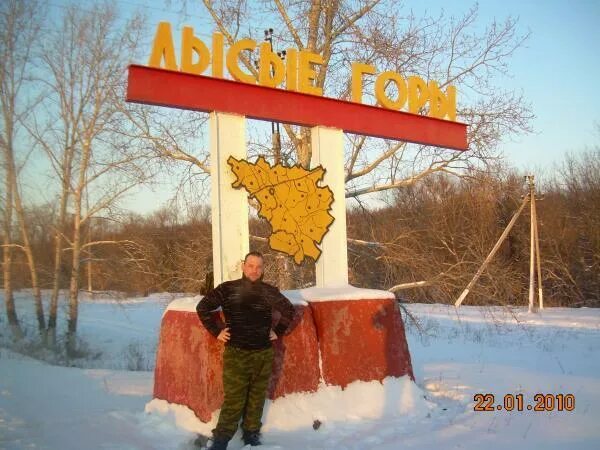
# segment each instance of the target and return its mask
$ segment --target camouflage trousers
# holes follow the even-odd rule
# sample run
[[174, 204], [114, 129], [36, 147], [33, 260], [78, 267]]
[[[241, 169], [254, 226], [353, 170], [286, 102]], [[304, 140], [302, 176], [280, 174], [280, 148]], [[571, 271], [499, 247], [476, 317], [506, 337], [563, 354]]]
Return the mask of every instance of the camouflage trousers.
[[262, 425], [261, 421], [268, 383], [271, 375], [273, 360], [273, 348], [261, 350], [246, 350], [228, 346], [224, 349], [223, 362], [223, 377], [224, 399], [217, 425], [213, 432], [213, 436], [231, 439], [236, 432], [240, 418], [242, 418], [242, 430], [249, 432], [259, 432]]

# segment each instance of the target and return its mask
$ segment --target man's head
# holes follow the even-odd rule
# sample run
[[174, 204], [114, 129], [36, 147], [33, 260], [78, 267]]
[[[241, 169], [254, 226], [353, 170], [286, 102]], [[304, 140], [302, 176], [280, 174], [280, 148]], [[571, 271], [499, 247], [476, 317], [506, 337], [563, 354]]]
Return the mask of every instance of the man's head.
[[254, 282], [262, 278], [264, 261], [263, 256], [260, 252], [252, 251], [245, 256], [244, 261], [242, 268], [244, 276], [250, 280], [250, 281]]

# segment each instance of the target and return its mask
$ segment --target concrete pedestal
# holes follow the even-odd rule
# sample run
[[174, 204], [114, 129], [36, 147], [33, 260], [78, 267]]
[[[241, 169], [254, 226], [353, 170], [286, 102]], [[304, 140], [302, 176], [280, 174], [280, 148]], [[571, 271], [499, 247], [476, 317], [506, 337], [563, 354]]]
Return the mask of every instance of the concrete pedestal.
[[[350, 288], [347, 300], [338, 295], [331, 299], [316, 298], [325, 290], [312, 289], [283, 292], [295, 301], [296, 316], [290, 333], [274, 343], [275, 357], [273, 372], [267, 396], [273, 400], [288, 394], [299, 392], [316, 392], [320, 383], [344, 387], [356, 380], [369, 381], [407, 375], [414, 380], [409, 352], [399, 308], [390, 293]], [[223, 345], [205, 330], [195, 312], [196, 299], [174, 301], [163, 316], [155, 372], [154, 397], [173, 403], [186, 405], [204, 422], [209, 421], [213, 412], [220, 408], [223, 399], [222, 378], [222, 363]]]

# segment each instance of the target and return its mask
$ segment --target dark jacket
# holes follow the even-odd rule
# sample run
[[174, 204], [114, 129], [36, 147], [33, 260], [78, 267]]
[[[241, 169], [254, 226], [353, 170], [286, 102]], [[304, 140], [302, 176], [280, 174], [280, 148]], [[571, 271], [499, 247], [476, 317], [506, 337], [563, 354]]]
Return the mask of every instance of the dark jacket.
[[242, 278], [222, 283], [205, 296], [198, 304], [196, 308], [199, 317], [206, 329], [217, 338], [221, 330], [211, 312], [221, 307], [224, 314], [226, 327], [230, 330], [230, 339], [226, 345], [239, 348], [255, 350], [268, 348], [272, 345], [269, 337], [272, 326], [272, 310], [274, 309], [280, 312], [281, 318], [273, 330], [279, 337], [284, 334], [293, 319], [295, 310], [287, 298], [283, 296], [277, 288], [259, 280], [253, 282], [243, 276]]

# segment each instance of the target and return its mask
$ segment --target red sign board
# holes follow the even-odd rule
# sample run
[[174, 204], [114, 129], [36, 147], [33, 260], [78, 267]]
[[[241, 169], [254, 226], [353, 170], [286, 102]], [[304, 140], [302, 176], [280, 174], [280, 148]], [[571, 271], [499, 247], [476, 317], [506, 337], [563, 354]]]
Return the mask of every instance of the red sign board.
[[137, 65], [130, 65], [126, 101], [207, 112], [215, 111], [241, 115], [254, 119], [273, 121], [310, 127], [317, 126], [336, 128], [350, 133], [460, 150], [467, 150], [466, 124], [379, 107], [252, 84]]

